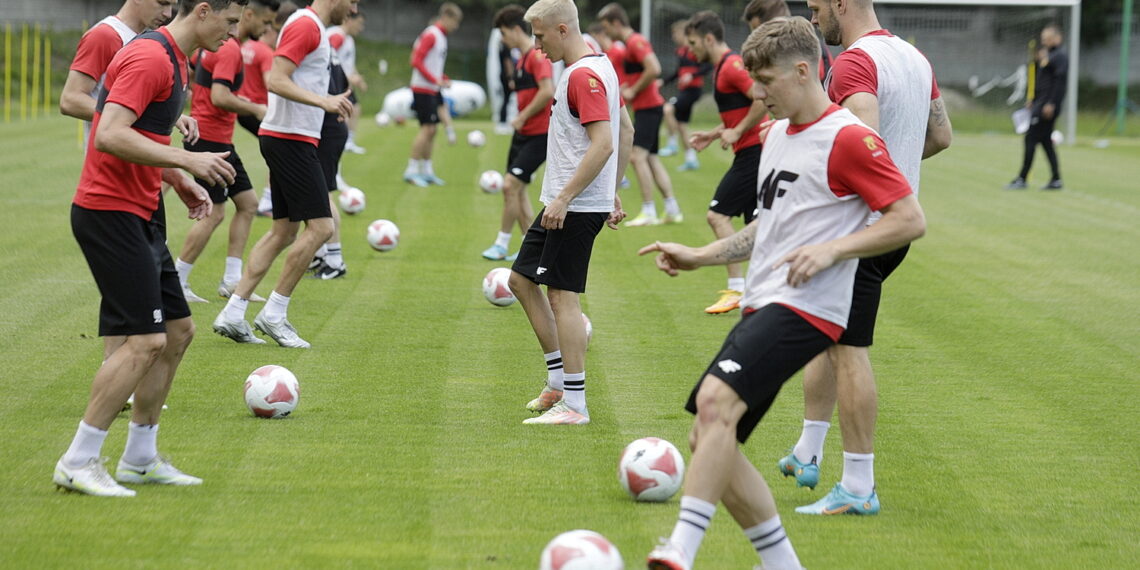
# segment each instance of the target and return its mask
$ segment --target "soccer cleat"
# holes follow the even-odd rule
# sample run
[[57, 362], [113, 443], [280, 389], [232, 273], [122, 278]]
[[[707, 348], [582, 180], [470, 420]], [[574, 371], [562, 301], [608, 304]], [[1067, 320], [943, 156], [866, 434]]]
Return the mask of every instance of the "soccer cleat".
[[678, 212], [679, 213], [673, 214], [666, 213], [663, 218], [662, 221], [663, 224], [678, 224], [684, 222], [684, 217], [682, 213]]
[[508, 255], [507, 249], [497, 244], [494, 244], [482, 252], [482, 257], [488, 260], [501, 261], [505, 260], [512, 261], [517, 254], [512, 255]]
[[260, 344], [266, 344], [266, 341], [255, 336], [248, 323], [244, 320], [236, 321], [230, 321], [225, 318], [225, 311], [223, 310], [216, 318], [213, 324], [213, 330], [218, 334], [239, 343]]
[[694, 160], [687, 160], [676, 169], [680, 172], [691, 171], [695, 171], [699, 169], [700, 165], [698, 161]]
[[1041, 190], [1051, 190], [1049, 191], [1062, 190], [1063, 188], [1063, 184], [1062, 180], [1058, 179], [1054, 179], [1045, 185], [1041, 187]]
[[[233, 293], [238, 283], [227, 283], [220, 281], [218, 288], [218, 293], [221, 298], [229, 298]], [[256, 302], [266, 302], [266, 299], [255, 293], [252, 293], [247, 301]]]
[[814, 455], [809, 463], [801, 463], [792, 452], [787, 455], [778, 461], [778, 467], [781, 473], [785, 478], [794, 475], [798, 487], [807, 487], [813, 490], [818, 483], [820, 474], [817, 459]]
[[422, 188], [424, 187], [428, 187], [430, 184], [422, 175], [409, 173], [405, 173], [402, 179], [406, 182]]
[[1004, 189], [1009, 190], [1022, 190], [1027, 188], [1027, 185], [1025, 179], [1018, 177], [1013, 180], [1004, 187]]
[[523, 420], [524, 424], [568, 425], [584, 425], [589, 423], [589, 416], [571, 409], [564, 401], [560, 401], [540, 416]]
[[283, 319], [277, 323], [271, 323], [265, 318], [264, 310], [256, 315], [253, 322], [255, 328], [268, 336], [277, 342], [280, 346], [290, 348], [310, 348], [312, 344], [300, 338], [295, 329], [287, 319]]
[[310, 262], [308, 266], [306, 271], [314, 271], [321, 267], [324, 263], [324, 258], [319, 256], [315, 256]]
[[428, 183], [434, 185], [443, 186], [447, 183], [433, 173], [430, 174], [422, 175], [423, 179]]
[[620, 188], [623, 189], [629, 188], [631, 186], [631, 182], [628, 177], [624, 176], [623, 177], [620, 183]]
[[540, 395], [526, 404], [526, 409], [532, 412], [540, 413], [545, 412], [550, 409], [562, 399], [563, 395], [563, 390], [556, 390], [544, 385], [544, 387]]
[[187, 302], [190, 303], [209, 303], [209, 301], [195, 294], [188, 286], [182, 286], [182, 291]]
[[644, 212], [643, 212], [634, 218], [624, 223], [625, 226], [632, 227], [639, 227], [659, 225], [660, 222], [655, 214], [651, 216]]
[[354, 142], [350, 142], [345, 143], [344, 151], [350, 152], [354, 154], [361, 155], [366, 154], [366, 149], [358, 145]]
[[867, 497], [858, 497], [851, 494], [844, 489], [841, 483], [837, 483], [833, 489], [823, 498], [813, 504], [795, 508], [795, 511], [800, 514], [825, 515], [850, 514], [855, 515], [876, 515], [880, 510], [880, 505], [878, 497], [874, 490]]
[[663, 157], [670, 157], [678, 154], [679, 149], [675, 143], [670, 143], [664, 147], [659, 150], [658, 156]]
[[687, 562], [687, 557], [679, 546], [675, 545], [667, 539], [661, 538], [659, 544], [651, 551], [647, 557], [647, 568], [650, 570], [689, 570], [689, 566]]
[[739, 308], [742, 296], [742, 292], [727, 289], [719, 291], [719, 296], [716, 302], [703, 310], [708, 314], [720, 314], [727, 313]]
[[108, 473], [105, 466], [106, 458], [93, 458], [84, 465], [78, 468], [70, 468], [62, 460], [58, 461], [54, 472], [53, 479], [58, 488], [68, 491], [74, 491], [95, 496], [132, 497], [136, 495], [135, 491], [119, 485]]
[[322, 263], [314, 272], [314, 277], [324, 280], [329, 280], [344, 277], [347, 272], [345, 264], [338, 268], [334, 268], [326, 263]]
[[183, 473], [172, 465], [168, 460], [161, 456], [157, 456], [149, 463], [141, 466], [131, 464], [122, 459], [118, 464], [115, 477], [119, 482], [139, 484], [156, 484], [182, 486], [201, 485], [202, 479]]

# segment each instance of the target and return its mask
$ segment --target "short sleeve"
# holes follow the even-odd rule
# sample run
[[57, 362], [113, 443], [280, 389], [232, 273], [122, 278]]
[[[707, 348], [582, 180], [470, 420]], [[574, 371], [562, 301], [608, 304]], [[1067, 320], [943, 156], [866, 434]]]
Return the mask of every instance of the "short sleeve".
[[573, 71], [568, 81], [567, 91], [568, 107], [571, 113], [579, 119], [580, 124], [584, 125], [594, 122], [611, 120], [605, 85], [597, 74], [589, 68], [580, 68]]
[[214, 83], [220, 83], [232, 88], [238, 74], [244, 72], [244, 63], [240, 47], [235, 40], [229, 40], [210, 58], [214, 61], [212, 75]]
[[529, 59], [530, 63], [530, 71], [534, 77], [536, 82], [546, 79], [552, 79], [553, 75], [552, 70], [552, 65], [550, 60], [535, 50]]
[[638, 35], [631, 38], [626, 47], [626, 51], [625, 58], [634, 63], [642, 63], [649, 54], [653, 52], [649, 42], [642, 36]]
[[87, 75], [97, 81], [102, 77], [116, 53], [122, 48], [122, 40], [118, 33], [110, 25], [98, 25], [83, 35], [78, 44], [75, 57], [69, 69]]
[[332, 49], [337, 50], [341, 49], [345, 42], [345, 35], [338, 33], [329, 35], [329, 42]]
[[874, 62], [868, 54], [857, 48], [844, 51], [835, 59], [831, 73], [831, 79], [828, 85], [828, 93], [830, 100], [840, 105], [850, 96], [857, 93], [869, 93], [877, 96], [878, 91], [877, 78], [877, 69]]
[[162, 45], [154, 41], [136, 41], [133, 46], [123, 49], [118, 59], [112, 64], [114, 80], [107, 97], [107, 102], [123, 106], [140, 116], [151, 103], [168, 98], [173, 84], [173, 70], [170, 66], [170, 59]]
[[751, 97], [751, 93], [754, 83], [748, 72], [744, 68], [742, 59], [738, 57], [734, 57], [732, 61], [726, 63], [727, 69], [723, 69], [722, 72], [727, 71], [726, 77], [727, 85], [732, 87], [736, 91]]
[[310, 53], [317, 49], [321, 40], [321, 33], [316, 23], [308, 17], [300, 17], [283, 29], [275, 53], [275, 57], [284, 57], [297, 65]]
[[858, 194], [873, 211], [877, 211], [904, 197], [913, 193], [909, 184], [890, 157], [885, 143], [877, 133], [863, 125], [849, 125], [839, 130], [829, 159], [828, 177], [831, 190], [838, 196]]

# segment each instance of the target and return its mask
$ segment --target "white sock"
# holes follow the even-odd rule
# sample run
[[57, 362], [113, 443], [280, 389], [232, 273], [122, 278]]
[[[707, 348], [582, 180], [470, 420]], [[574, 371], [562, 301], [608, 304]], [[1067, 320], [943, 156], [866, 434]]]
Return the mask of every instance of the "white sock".
[[285, 319], [287, 315], [287, 311], [290, 297], [281, 295], [274, 290], [271, 294], [263, 310], [266, 320], [272, 323], [278, 323]]
[[410, 158], [407, 166], [405, 171], [405, 175], [416, 174], [420, 172], [419, 159]]
[[803, 423], [803, 429], [799, 440], [793, 449], [796, 459], [802, 463], [810, 463], [813, 457], [818, 464], [822, 464], [824, 442], [830, 425], [829, 422], [809, 420], [805, 419]]
[[547, 384], [551, 389], [560, 390], [564, 390], [564, 370], [560, 349], [553, 352], [544, 354], [548, 372]]
[[328, 255], [328, 244], [322, 244], [314, 254], [314, 258], [315, 257], [323, 259]]
[[642, 214], [656, 219], [657, 215], [654, 202], [643, 202], [642, 207]]
[[697, 154], [695, 150], [690, 148], [685, 151], [685, 158], [686, 162], [698, 162]]
[[188, 278], [193, 268], [193, 264], [185, 262], [181, 258], [177, 258], [175, 262], [175, 266], [181, 286], [186, 287], [188, 282]]
[[739, 277], [734, 278], [730, 277], [727, 282], [727, 288], [734, 291], [741, 292], [741, 294], [744, 290], [745, 284], [745, 278]]
[[81, 467], [89, 461], [100, 457], [102, 447], [108, 432], [92, 426], [81, 421], [71, 444], [63, 458], [65, 465], [72, 467]]
[[341, 242], [329, 242], [322, 248], [326, 248], [327, 254], [325, 257], [325, 261], [330, 267], [337, 268], [343, 267], [344, 263], [342, 253]]
[[355, 144], [355, 135], [354, 131], [349, 130], [346, 144], [349, 145]]
[[716, 505], [695, 497], [683, 496], [680, 502], [680, 511], [678, 520], [670, 538], [670, 542], [681, 549], [688, 559], [688, 566], [692, 566], [695, 557], [716, 510]]
[[671, 147], [675, 147], [677, 144], [677, 137], [673, 135], [670, 135], [667, 139], [667, 145], [665, 146]]
[[272, 196], [271, 188], [267, 186], [263, 189], [263, 193], [259, 201], [258, 209], [263, 211], [272, 209], [272, 201], [271, 194]]
[[236, 284], [241, 278], [243, 263], [241, 258], [237, 257], [231, 257], [227, 256], [225, 260], [225, 269], [223, 279], [224, 282], [228, 284]]
[[870, 495], [874, 489], [874, 477], [873, 470], [874, 454], [860, 454], [844, 452], [844, 468], [841, 483], [846, 490], [853, 495], [860, 497], [865, 497]]
[[349, 186], [340, 173], [338, 168], [338, 171], [335, 177], [336, 189], [340, 190], [348, 187]]
[[499, 231], [497, 235], [494, 245], [497, 245], [506, 250], [509, 245], [512, 234], [509, 232], [503, 232]]
[[235, 321], [244, 320], [249, 301], [241, 298], [235, 293], [229, 297], [226, 305], [223, 310], [224, 318], [229, 321]]
[[570, 373], [564, 372], [563, 377], [563, 398], [567, 406], [584, 415], [588, 416], [588, 412], [586, 404], [585, 385], [585, 372], [575, 373]]
[[675, 215], [680, 214], [679, 204], [674, 196], [669, 198], [665, 198], [664, 203], [665, 210], [666, 214], [671, 215]]
[[435, 175], [433, 167], [432, 160], [430, 159], [424, 159], [422, 162], [422, 172], [426, 175], [433, 176]]
[[138, 424], [132, 421], [129, 425], [128, 435], [124, 452], [122, 458], [128, 463], [139, 466], [146, 465], [155, 459], [157, 455], [156, 439], [157, 439], [158, 424], [148, 425]]
[[778, 515], [755, 526], [744, 530], [744, 532], [761, 558], [764, 568], [773, 570], [782, 569], [791, 569], [800, 570], [802, 567], [788, 537], [787, 537]]

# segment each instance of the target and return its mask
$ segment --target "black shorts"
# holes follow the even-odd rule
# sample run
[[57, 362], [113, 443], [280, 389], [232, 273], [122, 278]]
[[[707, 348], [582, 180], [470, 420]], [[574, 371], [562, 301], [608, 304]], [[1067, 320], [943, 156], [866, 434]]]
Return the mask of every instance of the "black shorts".
[[758, 201], [758, 175], [761, 152], [761, 145], [754, 145], [740, 150], [735, 156], [732, 164], [721, 180], [708, 209], [713, 212], [729, 217], [742, 216], [746, 224], [751, 222], [757, 215]]
[[507, 164], [507, 173], [517, 178], [525, 184], [529, 184], [538, 168], [545, 162], [548, 138], [547, 134], [531, 135], [522, 135], [516, 132], [512, 138]]
[[316, 147], [311, 143], [261, 135], [259, 139], [261, 152], [269, 168], [273, 219], [287, 218], [294, 222], [331, 217], [327, 186]]
[[663, 118], [663, 106], [634, 111], [634, 135], [633, 146], [648, 150], [650, 154], [657, 154], [659, 149], [659, 131]]
[[238, 115], [237, 123], [252, 134], [257, 138], [261, 123], [261, 121], [252, 115]]
[[608, 218], [609, 213], [568, 212], [562, 230], [547, 230], [540, 225], [545, 209], [542, 209], [526, 233], [512, 269], [538, 284], [562, 290], [584, 293], [589, 262], [595, 238]]
[[697, 413], [697, 395], [705, 376], [712, 375], [728, 384], [747, 405], [747, 410], [737, 424], [737, 441], [744, 443], [771, 406], [783, 384], [811, 360], [834, 343], [829, 337], [787, 307], [777, 304], [770, 304], [752, 312], [747, 312], [730, 332], [720, 350], [692, 391], [685, 408], [691, 413]]
[[99, 336], [113, 336], [161, 333], [166, 332], [166, 321], [187, 318], [191, 313], [182, 291], [172, 258], [166, 245], [166, 233], [154, 220], [148, 221], [128, 212], [89, 210], [73, 204], [71, 212], [72, 229], [102, 296], [100, 308]]
[[904, 261], [909, 249], [909, 245], [875, 257], [860, 259], [855, 276], [851, 309], [846, 330], [840, 337], [838, 343], [849, 346], [868, 347], [872, 345], [883, 281]]
[[441, 93], [430, 94], [413, 92], [413, 108], [421, 125], [428, 124], [436, 124], [440, 123], [439, 110], [439, 106], [443, 104], [443, 99]]
[[689, 123], [691, 116], [693, 107], [703, 94], [703, 87], [690, 87], [680, 91], [673, 101], [674, 111], [674, 115], [677, 121], [681, 123]]
[[228, 187], [224, 185], [212, 185], [203, 179], [195, 178], [196, 182], [207, 190], [213, 204], [223, 204], [228, 198], [241, 192], [251, 190], [252, 186], [250, 179], [238, 154], [233, 144], [221, 143], [199, 139], [195, 144], [183, 143], [184, 149], [193, 152], [230, 152], [226, 160], [236, 171], [234, 183]]
[[322, 129], [320, 142], [317, 149], [318, 156], [328, 192], [338, 190], [336, 179], [340, 162], [348, 137], [348, 126], [343, 122], [334, 122], [330, 124], [327, 120]]

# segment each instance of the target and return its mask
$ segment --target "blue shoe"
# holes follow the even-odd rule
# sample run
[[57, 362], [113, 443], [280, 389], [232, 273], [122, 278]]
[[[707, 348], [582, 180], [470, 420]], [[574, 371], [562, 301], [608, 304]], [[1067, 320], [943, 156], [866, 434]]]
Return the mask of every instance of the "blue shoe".
[[837, 483], [831, 492], [823, 498], [813, 504], [795, 508], [796, 512], [801, 514], [824, 515], [848, 514], [855, 515], [876, 515], [880, 510], [880, 503], [874, 490], [868, 497], [858, 497], [849, 493], [843, 488], [841, 483]]
[[429, 182], [420, 174], [406, 174], [402, 177], [405, 182], [410, 183], [418, 187], [425, 187], [429, 186]]
[[790, 453], [786, 456], [778, 461], [778, 467], [781, 473], [785, 478], [794, 475], [798, 487], [807, 487], [811, 489], [815, 488], [819, 481], [819, 469], [816, 457], [812, 457], [811, 461], [805, 464], [801, 462], [795, 457], [794, 453]]
[[440, 186], [446, 185], [445, 181], [440, 178], [434, 174], [425, 174], [427, 175], [422, 175], [423, 179], [429, 184]]
[[670, 157], [678, 154], [678, 148], [676, 144], [669, 144], [659, 150], [658, 155], [661, 157]]
[[695, 160], [686, 160], [683, 164], [679, 166], [677, 170], [680, 172], [690, 171], [694, 171], [699, 169], [699, 162]]
[[504, 261], [508, 261], [513, 262], [517, 259], [518, 255], [518, 252], [515, 253], [508, 256], [504, 258]]
[[498, 261], [505, 260], [508, 254], [507, 249], [497, 244], [494, 244], [482, 252], [482, 256], [484, 259]]

